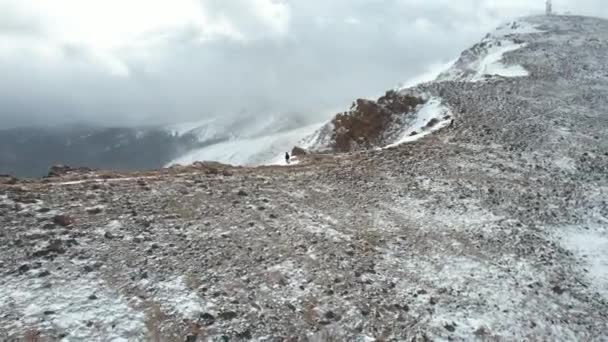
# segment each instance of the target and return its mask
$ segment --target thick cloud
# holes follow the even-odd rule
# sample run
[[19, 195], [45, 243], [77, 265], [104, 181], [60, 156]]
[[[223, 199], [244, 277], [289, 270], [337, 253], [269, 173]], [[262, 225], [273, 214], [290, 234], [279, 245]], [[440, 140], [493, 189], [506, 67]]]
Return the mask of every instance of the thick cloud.
[[[222, 115], [253, 115], [261, 118], [275, 114], [304, 115], [312, 120], [328, 116], [332, 111], [344, 108], [356, 97], [371, 96], [421, 73], [431, 66], [454, 59], [464, 49], [500, 23], [513, 17], [542, 12], [545, 1], [517, 0], [281, 0], [175, 0], [170, 2], [159, 0], [59, 0], [49, 1], [27, 0], [0, 0], [0, 127], [37, 124], [91, 123], [109, 125], [140, 125], [195, 120]], [[553, 0], [556, 10], [595, 15], [608, 16], [608, 8], [599, 0]]]

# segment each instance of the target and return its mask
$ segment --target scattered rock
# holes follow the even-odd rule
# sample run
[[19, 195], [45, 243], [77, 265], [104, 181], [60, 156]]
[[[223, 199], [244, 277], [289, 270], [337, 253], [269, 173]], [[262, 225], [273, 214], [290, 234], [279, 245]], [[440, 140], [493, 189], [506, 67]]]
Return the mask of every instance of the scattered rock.
[[291, 152], [291, 156], [296, 157], [307, 155], [308, 153], [305, 149], [296, 146], [296, 147], [293, 148]]
[[227, 312], [223, 312], [218, 315], [220, 319], [225, 320], [231, 320], [237, 317], [238, 315], [236, 312], [232, 311], [225, 311]]
[[451, 323], [453, 324], [446, 324], [445, 323], [444, 328], [450, 332], [455, 332], [456, 328], [456, 327], [455, 323]]
[[42, 229], [47, 230], [51, 230], [56, 228], [56, 225], [52, 223], [47, 223], [43, 225]]
[[239, 190], [237, 194], [238, 196], [242, 196], [243, 197], [248, 196], [248, 193], [243, 190]]
[[252, 338], [252, 334], [250, 330], [248, 329], [242, 332], [238, 333], [237, 334], [237, 338], [245, 340], [251, 340]]
[[48, 270], [44, 270], [39, 273], [38, 273], [37, 277], [41, 278], [49, 276], [51, 274]]
[[557, 285], [552, 288], [552, 290], [553, 292], [559, 295], [562, 295], [565, 291], [565, 289], [561, 288], [561, 287]]
[[26, 264], [23, 265], [22, 265], [18, 268], [18, 272], [19, 274], [23, 274], [29, 271], [30, 270], [30, 266]]
[[212, 315], [208, 313], [202, 313], [200, 316], [201, 323], [206, 326], [209, 326], [214, 324], [215, 322], [215, 317]]
[[57, 225], [64, 227], [68, 227], [74, 224], [76, 222], [75, 221], [72, 216], [66, 215], [57, 215], [53, 217], [53, 222]]
[[85, 211], [89, 214], [92, 215], [97, 215], [103, 212], [103, 209], [100, 207], [94, 207], [93, 208], [89, 208]]
[[435, 126], [440, 122], [439, 119], [435, 118], [433, 118], [426, 124], [426, 128], [431, 128]]
[[325, 318], [329, 320], [335, 320], [337, 319], [337, 315], [332, 311], [326, 311], [324, 315]]

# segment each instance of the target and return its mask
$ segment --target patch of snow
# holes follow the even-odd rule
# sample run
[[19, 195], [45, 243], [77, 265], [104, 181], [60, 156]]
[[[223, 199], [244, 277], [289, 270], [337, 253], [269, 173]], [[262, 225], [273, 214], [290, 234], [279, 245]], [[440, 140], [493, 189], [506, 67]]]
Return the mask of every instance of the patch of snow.
[[195, 291], [190, 289], [185, 285], [183, 277], [181, 276], [172, 280], [160, 282], [154, 285], [156, 292], [154, 296], [157, 303], [162, 307], [163, 311], [167, 313], [179, 315], [186, 318], [194, 318], [210, 309], [214, 305], [210, 304], [205, 304]]
[[568, 227], [561, 230], [560, 242], [565, 248], [570, 250], [574, 253], [584, 266], [587, 271], [585, 276], [591, 281], [593, 290], [601, 294], [608, 299], [608, 228], [604, 226], [591, 225], [586, 227]]
[[[396, 141], [396, 142], [385, 147], [386, 148], [394, 147], [404, 143], [416, 141], [429, 134], [449, 125], [451, 119], [443, 119], [448, 116], [452, 116], [451, 111], [441, 103], [441, 99], [434, 97], [428, 100], [417, 112], [414, 120], [403, 133], [401, 138]], [[427, 127], [430, 121], [435, 119], [437, 122], [433, 127]]]
[[518, 50], [527, 46], [525, 43], [515, 43], [512, 37], [524, 35], [545, 32], [538, 29], [534, 24], [524, 21], [515, 21], [503, 25], [498, 28], [492, 33], [487, 35], [482, 42], [471, 49], [466, 51], [453, 65], [453, 66], [438, 76], [436, 80], [443, 81], [447, 81], [451, 80], [476, 82], [484, 80], [491, 76], [514, 77], [522, 77], [529, 76], [528, 72], [522, 65], [507, 65], [503, 62], [505, 54]]
[[524, 77], [529, 75], [528, 71], [519, 65], [505, 65], [502, 61], [506, 53], [517, 50], [526, 46], [525, 44], [516, 44], [508, 40], [504, 40], [490, 47], [484, 57], [476, 63], [473, 67], [476, 72], [472, 79], [473, 82], [484, 80], [486, 75], [496, 75], [506, 77]]
[[[30, 328], [42, 331], [49, 329], [63, 332], [68, 335], [62, 341], [111, 341], [123, 338], [140, 340], [144, 338], [146, 329], [144, 314], [131, 308], [128, 301], [118, 293], [107, 288], [104, 283], [96, 279], [81, 277], [72, 279], [60, 278], [55, 279], [51, 287], [46, 287], [43, 280], [35, 278], [26, 279], [22, 277], [8, 277], [0, 281], [0, 313], [15, 315], [15, 320], [3, 320], [0, 330], [16, 333], [20, 336]], [[97, 297], [94, 301], [88, 298], [93, 294]]]
[[[548, 300], [555, 302], [556, 308], [566, 306], [576, 301], [566, 295], [555, 300], [551, 291], [540, 293], [521, 285], [546, 282], [544, 274], [524, 260], [512, 255], [502, 255], [499, 259], [493, 260], [471, 256], [447, 254], [420, 257], [399, 249], [387, 252], [378, 262], [375, 269], [380, 277], [396, 277], [393, 270], [399, 269], [401, 273], [396, 282], [396, 298], [411, 298], [412, 293], [419, 293], [408, 305], [410, 315], [422, 315], [429, 309], [429, 302], [433, 297], [437, 303], [433, 308], [433, 314], [427, 324], [431, 328], [426, 332], [433, 336], [432, 340], [443, 340], [448, 334], [446, 326], [450, 325], [453, 329], [448, 335], [454, 340], [470, 340], [472, 335], [478, 332], [482, 336], [490, 336], [498, 340], [526, 340], [533, 336], [543, 336], [550, 340], [577, 340], [575, 332], [554, 322], [551, 315], [543, 315]], [[455, 300], [449, 296], [443, 297], [440, 291], [455, 294]], [[434, 289], [420, 295], [421, 283], [424, 290]], [[531, 319], [535, 325], [530, 327]], [[562, 314], [568, 315], [565, 309]]]
[[300, 161], [298, 157], [295, 157], [291, 156], [289, 162], [287, 162], [284, 156], [277, 156], [275, 159], [271, 160], [263, 164], [266, 165], [287, 166], [294, 166], [300, 164]]
[[568, 157], [562, 157], [562, 158], [555, 160], [554, 161], [555, 166], [565, 171], [574, 172], [577, 170], [576, 163], [577, 162], [573, 159]]
[[[307, 274], [306, 270], [299, 267], [291, 260], [287, 260], [270, 267], [266, 271], [268, 278], [272, 281], [270, 282], [271, 288], [264, 286], [261, 288], [266, 291], [274, 291], [273, 295], [286, 301], [301, 297], [310, 291], [310, 286], [304, 289], [300, 288], [301, 284], [307, 283]], [[279, 284], [284, 281], [285, 287]]]
[[338, 222], [332, 218], [326, 215], [321, 214], [317, 215], [313, 215], [309, 213], [303, 213], [300, 220], [306, 220], [309, 222], [305, 225], [305, 229], [311, 233], [324, 236], [333, 240], [337, 242], [346, 241], [350, 241], [352, 237], [339, 231], [331, 227], [338, 224]]

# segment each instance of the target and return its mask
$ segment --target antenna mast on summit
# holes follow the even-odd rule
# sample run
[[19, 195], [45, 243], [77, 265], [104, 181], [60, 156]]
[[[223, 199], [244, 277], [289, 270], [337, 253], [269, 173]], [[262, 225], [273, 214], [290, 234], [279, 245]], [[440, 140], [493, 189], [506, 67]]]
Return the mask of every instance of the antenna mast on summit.
[[552, 1], [550, 0], [546, 0], [546, 14], [547, 16], [551, 16], [552, 14]]

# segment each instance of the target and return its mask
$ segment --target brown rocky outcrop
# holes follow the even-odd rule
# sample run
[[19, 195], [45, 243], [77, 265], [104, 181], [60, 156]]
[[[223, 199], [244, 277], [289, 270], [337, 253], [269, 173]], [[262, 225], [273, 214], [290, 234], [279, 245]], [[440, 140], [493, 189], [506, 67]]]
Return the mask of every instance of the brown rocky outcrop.
[[405, 94], [401, 94], [395, 91], [391, 90], [381, 97], [376, 101], [361, 99], [356, 100], [353, 104], [350, 111], [338, 114], [332, 121], [334, 127], [332, 140], [333, 144], [332, 149], [336, 152], [347, 152], [355, 150], [372, 148], [385, 145], [394, 127], [402, 127], [402, 119], [404, 114], [413, 112], [417, 107], [425, 102], [422, 98]]
[[308, 153], [306, 150], [300, 147], [297, 146], [292, 149], [291, 154], [292, 157], [297, 157], [307, 155]]

